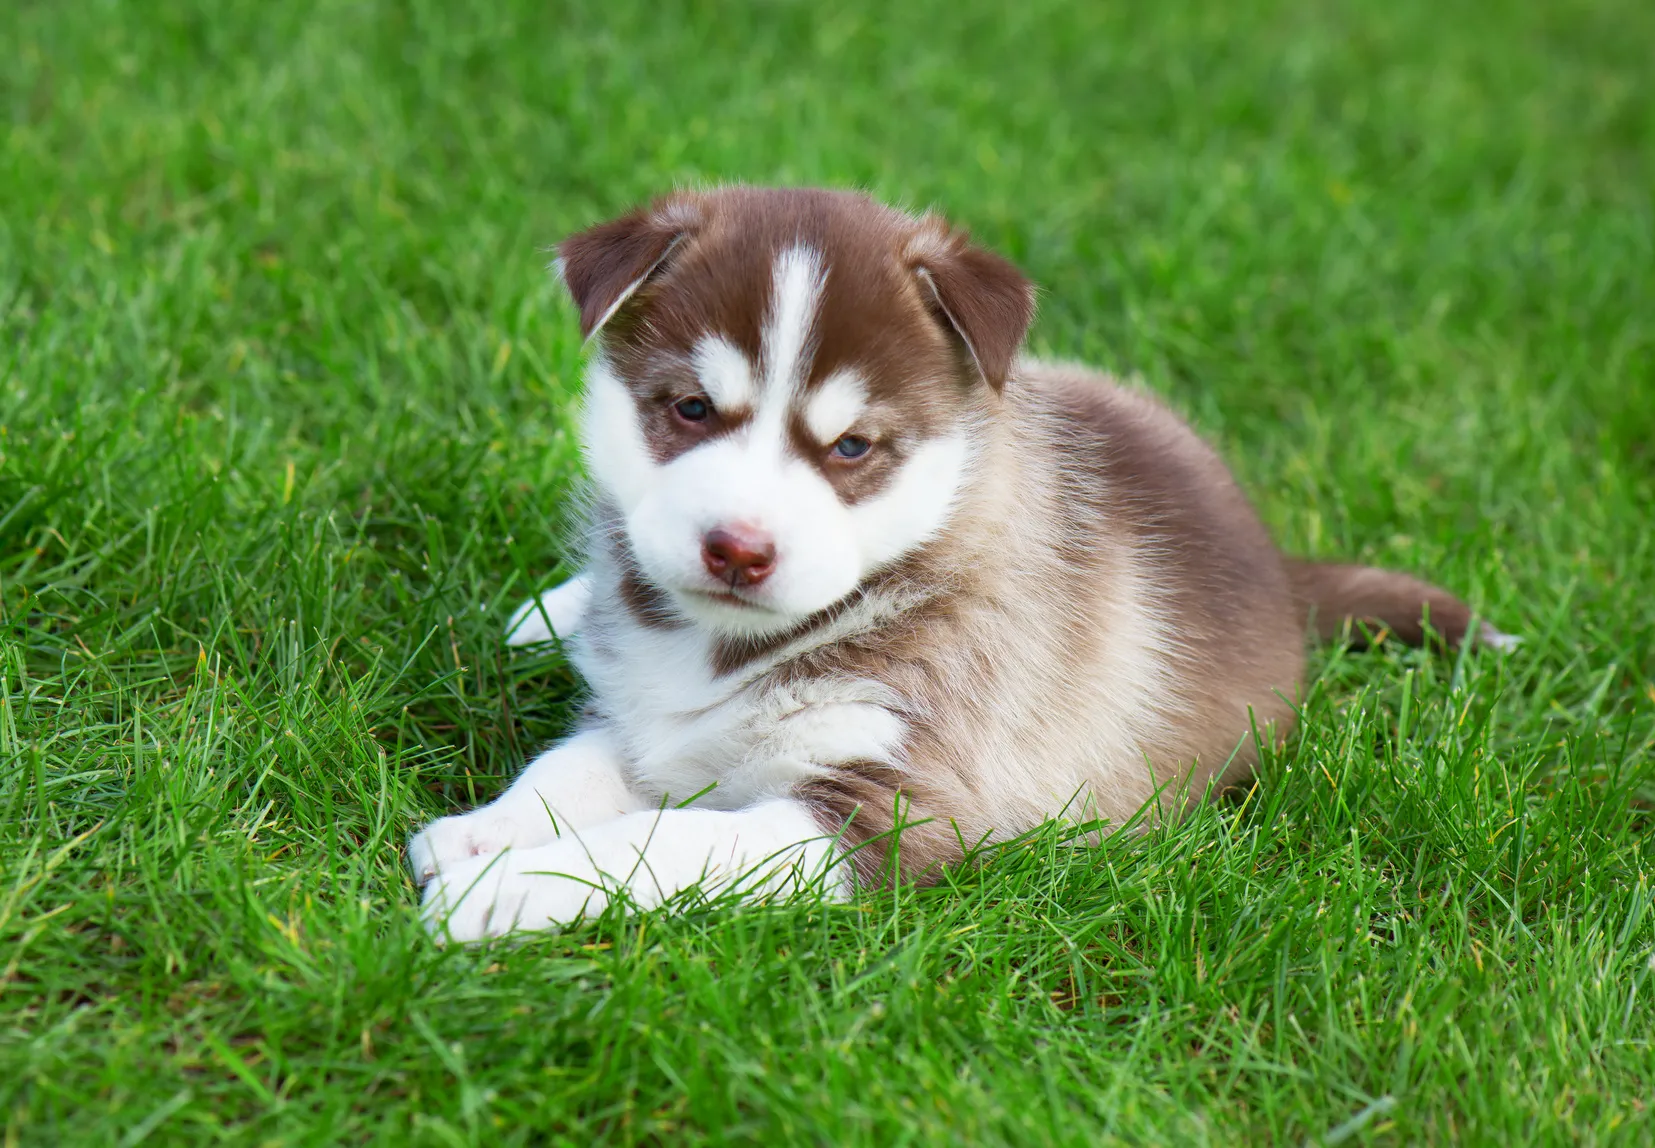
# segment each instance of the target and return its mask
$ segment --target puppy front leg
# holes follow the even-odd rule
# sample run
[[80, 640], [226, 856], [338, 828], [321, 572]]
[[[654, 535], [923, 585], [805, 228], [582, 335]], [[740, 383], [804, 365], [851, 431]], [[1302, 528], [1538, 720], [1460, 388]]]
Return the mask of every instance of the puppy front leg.
[[534, 759], [510, 787], [493, 802], [468, 813], [443, 818], [428, 825], [411, 839], [408, 848], [409, 862], [417, 881], [423, 885], [441, 871], [507, 850], [541, 846], [561, 836], [646, 807], [625, 782], [622, 759], [610, 734], [600, 726], [579, 732]]
[[567, 640], [578, 632], [585, 620], [592, 598], [591, 575], [581, 572], [562, 584], [520, 605], [507, 621], [505, 641], [509, 646], [525, 646], [554, 640]]
[[614, 890], [623, 890], [640, 909], [654, 907], [687, 888], [733, 886], [754, 895], [785, 895], [818, 883], [830, 899], [842, 899], [849, 893], [844, 875], [832, 868], [839, 855], [838, 843], [825, 835], [806, 807], [791, 799], [778, 798], [735, 812], [691, 808], [632, 813], [535, 849], [516, 849], [496, 857], [480, 857], [443, 870], [426, 889], [423, 915], [433, 934], [459, 941], [473, 941], [514, 931], [553, 928], [602, 911]]

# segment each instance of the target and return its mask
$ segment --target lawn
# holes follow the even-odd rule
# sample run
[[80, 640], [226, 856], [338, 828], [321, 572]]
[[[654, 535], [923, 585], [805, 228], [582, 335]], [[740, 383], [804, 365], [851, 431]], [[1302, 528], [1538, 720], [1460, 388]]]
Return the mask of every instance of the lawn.
[[[1111, 2], [750, 4], [180, 0], [10, 1], [0, 8], [0, 1112], [8, 1144], [1022, 1143], [1650, 1143], [1655, 1129], [1655, 11], [1645, 0]], [[563, 576], [581, 347], [572, 309], [546, 270], [550, 243], [674, 184], [737, 180], [852, 186], [949, 213], [1043, 285], [1035, 349], [1140, 374], [1218, 442], [1289, 549], [1404, 567], [1457, 590], [1526, 643], [1516, 654], [1319, 651], [1301, 729], [1245, 799], [1214, 802], [1179, 824], [1077, 850], [1044, 831], [929, 889], [879, 893], [846, 907], [694, 905], [523, 942], [440, 950], [422, 934], [400, 847], [418, 823], [488, 797], [571, 719], [580, 686], [558, 652], [504, 649], [501, 622], [518, 600]]]

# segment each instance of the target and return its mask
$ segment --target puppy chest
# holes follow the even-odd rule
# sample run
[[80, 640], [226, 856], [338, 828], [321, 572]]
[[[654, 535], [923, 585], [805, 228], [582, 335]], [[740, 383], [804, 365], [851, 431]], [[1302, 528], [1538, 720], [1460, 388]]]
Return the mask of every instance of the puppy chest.
[[626, 753], [636, 786], [652, 798], [679, 802], [695, 797], [697, 803], [719, 808], [739, 808], [768, 796], [785, 794], [801, 781], [848, 762], [869, 761], [896, 764], [903, 759], [907, 727], [888, 688], [876, 682], [827, 678], [781, 684], [765, 679], [744, 683], [714, 674], [704, 657], [644, 657], [635, 649], [617, 648], [583, 666], [600, 708]]

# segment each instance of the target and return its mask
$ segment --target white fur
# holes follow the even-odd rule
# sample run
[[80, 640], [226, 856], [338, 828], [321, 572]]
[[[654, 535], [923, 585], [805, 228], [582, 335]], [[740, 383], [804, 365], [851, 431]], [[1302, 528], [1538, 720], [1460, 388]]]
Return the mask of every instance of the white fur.
[[779, 798], [736, 812], [701, 809], [673, 809], [633, 813], [538, 848], [513, 849], [495, 857], [479, 857], [443, 870], [426, 888], [423, 913], [429, 928], [440, 938], [470, 942], [521, 928], [538, 929], [567, 924], [602, 911], [614, 893], [621, 891], [640, 908], [651, 908], [694, 886], [706, 891], [734, 887], [751, 896], [786, 896], [808, 888], [820, 888], [829, 898], [844, 899], [849, 889], [833, 868], [840, 851], [799, 803]]
[[691, 356], [698, 381], [713, 406], [720, 411], [729, 413], [750, 409], [756, 401], [757, 391], [751, 364], [743, 353], [723, 336], [711, 335], [700, 340]]
[[508, 848], [538, 846], [557, 839], [564, 832], [602, 823], [643, 807], [623, 777], [623, 763], [611, 734], [599, 728], [580, 732], [533, 760], [507, 791], [487, 806], [432, 823], [409, 842], [409, 864], [421, 882], [480, 856], [490, 856]]
[[886, 490], [849, 510], [863, 570], [871, 571], [933, 538], [946, 525], [966, 477], [970, 456], [970, 442], [963, 432], [928, 440], [916, 450]]
[[773, 292], [762, 334], [762, 355], [766, 370], [766, 396], [772, 404], [785, 404], [799, 384], [808, 361], [806, 355], [825, 277], [820, 255], [809, 248], [793, 246], [779, 254], [773, 269]]
[[[675, 804], [700, 795], [697, 803], [729, 810], [785, 793], [826, 767], [864, 759], [899, 764], [904, 731], [900, 699], [880, 683], [850, 679], [814, 679], [784, 691], [752, 684], [768, 664], [797, 650], [783, 649], [739, 676], [715, 674], [709, 659], [711, 636], [699, 626], [664, 629], [641, 625], [617, 602], [600, 601], [575, 648], [575, 663], [603, 703], [607, 726], [631, 768], [635, 786], [651, 806], [663, 798]], [[818, 642], [844, 636], [855, 622], [847, 618], [843, 629], [814, 637]], [[852, 610], [866, 627], [879, 616], [868, 610]]]
[[592, 591], [590, 576], [582, 574], [520, 605], [511, 616], [506, 627], [506, 644], [513, 646], [524, 646], [554, 640], [567, 640], [577, 632], [583, 622], [591, 601]]
[[813, 437], [825, 447], [832, 444], [852, 428], [868, 403], [866, 384], [856, 372], [848, 370], [838, 370], [823, 381], [810, 396], [805, 406], [804, 417], [806, 425]]
[[[650, 581], [667, 590], [682, 613], [724, 633], [757, 635], [778, 631], [838, 600], [856, 587], [863, 573], [851, 512], [840, 502], [835, 491], [812, 465], [787, 453], [782, 430], [765, 417], [750, 426], [691, 450], [659, 469], [659, 482], [626, 518], [626, 530], [639, 565]], [[707, 594], [730, 589], [707, 573], [702, 563], [701, 540], [708, 531], [737, 524], [766, 532], [775, 540], [775, 570], [760, 586], [741, 588], [742, 607], [708, 598]]]
[[1485, 621], [1481, 626], [1478, 637], [1481, 643], [1498, 652], [1510, 652], [1520, 647], [1524, 641], [1521, 636], [1509, 634], [1502, 631]]
[[589, 365], [586, 376], [586, 391], [582, 411], [581, 445], [587, 473], [624, 513], [636, 507], [659, 483], [659, 474], [638, 421], [638, 413], [631, 394], [606, 359], [600, 354]]

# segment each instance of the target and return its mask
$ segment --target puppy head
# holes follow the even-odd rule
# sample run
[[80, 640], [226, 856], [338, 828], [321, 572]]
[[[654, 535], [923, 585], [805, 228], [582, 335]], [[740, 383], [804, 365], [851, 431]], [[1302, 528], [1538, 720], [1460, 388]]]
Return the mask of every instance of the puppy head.
[[1032, 287], [1015, 268], [933, 217], [914, 218], [852, 193], [731, 188], [678, 195], [572, 237], [559, 247], [559, 267], [580, 311], [583, 333], [602, 342], [588, 375], [582, 444], [590, 475], [623, 524], [626, 545], [645, 581], [667, 595], [678, 613], [722, 634], [753, 637], [779, 632], [846, 597], [872, 573], [925, 544], [947, 521], [972, 455], [972, 429], [1005, 383], [1033, 313]]

